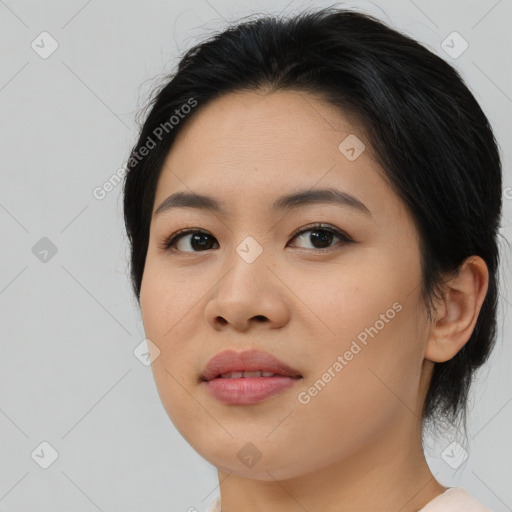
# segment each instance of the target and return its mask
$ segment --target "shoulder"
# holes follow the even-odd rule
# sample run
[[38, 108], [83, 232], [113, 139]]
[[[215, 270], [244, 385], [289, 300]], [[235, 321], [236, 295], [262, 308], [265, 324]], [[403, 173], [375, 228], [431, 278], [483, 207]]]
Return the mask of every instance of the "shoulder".
[[450, 487], [443, 493], [435, 498], [418, 512], [492, 512], [488, 508], [465, 489], [461, 487]]

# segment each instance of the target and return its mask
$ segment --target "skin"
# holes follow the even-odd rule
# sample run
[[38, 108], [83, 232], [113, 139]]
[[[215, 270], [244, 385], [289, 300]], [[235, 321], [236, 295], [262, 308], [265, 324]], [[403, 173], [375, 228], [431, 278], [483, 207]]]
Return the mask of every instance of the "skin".
[[[436, 307], [435, 319], [430, 323], [420, 295], [421, 274], [418, 235], [411, 216], [386, 181], [359, 124], [312, 94], [288, 91], [232, 92], [200, 108], [180, 131], [164, 165], [157, 186], [154, 209], [174, 191], [206, 193], [225, 203], [227, 216], [190, 208], [177, 208], [153, 216], [140, 302], [146, 336], [154, 343], [152, 369], [161, 401], [176, 428], [198, 453], [218, 469], [223, 512], [289, 511], [418, 511], [447, 488], [435, 480], [425, 460], [421, 442], [421, 410], [435, 362], [450, 360], [470, 338], [488, 287], [487, 266], [478, 256], [468, 258]], [[228, 405], [215, 400], [199, 382], [199, 375], [212, 356], [228, 348], [265, 350], [298, 370], [303, 378], [290, 389], [252, 406]], [[371, 216], [347, 206], [326, 203], [305, 206], [289, 212], [270, 214], [269, 205], [284, 193], [330, 186], [349, 193], [365, 204]], [[349, 348], [358, 335], [377, 321], [396, 302], [402, 307], [367, 343], [306, 405], [298, 400], [298, 393], [307, 391]], [[293, 232], [317, 222], [329, 224], [346, 233], [355, 242], [343, 243], [335, 235], [327, 252], [309, 232], [293, 239]], [[191, 236], [186, 234], [172, 250], [160, 247], [167, 236], [190, 226], [211, 235], [207, 250], [190, 244]], [[351, 133], [365, 143], [366, 150], [352, 162], [337, 147]], [[248, 235], [256, 239], [263, 251], [256, 260], [248, 264], [235, 250]], [[249, 468], [236, 455], [249, 441], [262, 457]]]

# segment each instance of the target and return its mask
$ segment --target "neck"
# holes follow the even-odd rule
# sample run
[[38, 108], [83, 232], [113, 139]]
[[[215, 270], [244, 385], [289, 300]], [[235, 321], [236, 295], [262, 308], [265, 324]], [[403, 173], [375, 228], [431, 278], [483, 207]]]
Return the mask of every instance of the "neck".
[[307, 512], [382, 511], [417, 512], [433, 499], [446, 490], [433, 476], [426, 462], [421, 441], [421, 425], [410, 411], [405, 410], [400, 425], [395, 424], [361, 449], [338, 461], [317, 471], [284, 480], [270, 479], [258, 480], [218, 470], [220, 486], [222, 512], [261, 512], [271, 510], [275, 512]]

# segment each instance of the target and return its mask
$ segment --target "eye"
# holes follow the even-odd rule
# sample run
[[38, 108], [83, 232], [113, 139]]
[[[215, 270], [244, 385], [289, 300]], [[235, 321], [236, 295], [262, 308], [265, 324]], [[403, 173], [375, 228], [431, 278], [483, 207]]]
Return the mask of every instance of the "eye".
[[[212, 241], [218, 244], [213, 236], [202, 230], [193, 228], [185, 228], [166, 238], [161, 245], [161, 249], [183, 252], [201, 252], [212, 248]], [[313, 250], [324, 251], [335, 248], [330, 245], [336, 237], [344, 244], [354, 242], [349, 236], [340, 230], [332, 226], [320, 224], [316, 224], [305, 228], [301, 228], [292, 235], [292, 239], [298, 238], [309, 242], [321, 247], [313, 247]], [[305, 234], [310, 233], [309, 238]], [[192, 250], [186, 250], [187, 248]]]
[[347, 234], [332, 226], [321, 224], [316, 224], [306, 228], [302, 228], [298, 231], [297, 231], [292, 235], [292, 239], [295, 238], [302, 239], [321, 247], [314, 247], [312, 248], [321, 251], [329, 250], [336, 248], [330, 245], [334, 239], [337, 238], [344, 244], [354, 242]]
[[[206, 249], [210, 249], [211, 245], [210, 241], [216, 239], [202, 230], [190, 228], [186, 228], [181, 230], [180, 230], [164, 240], [161, 248], [165, 250], [170, 250], [184, 252], [201, 252]], [[195, 250], [189, 251], [184, 249], [192, 247]], [[187, 241], [186, 237], [188, 237], [192, 235]], [[181, 247], [177, 246], [181, 243]]]

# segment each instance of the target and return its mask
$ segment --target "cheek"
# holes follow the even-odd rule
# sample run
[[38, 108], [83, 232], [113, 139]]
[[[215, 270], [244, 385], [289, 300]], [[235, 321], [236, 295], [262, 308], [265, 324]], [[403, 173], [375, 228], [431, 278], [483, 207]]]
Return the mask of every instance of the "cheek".
[[[338, 321], [338, 332], [344, 332], [336, 342], [322, 345], [322, 356], [318, 356], [314, 367], [303, 390], [310, 399], [311, 414], [315, 411], [322, 420], [323, 434], [334, 442], [340, 431], [356, 444], [384, 428], [403, 414], [415, 414], [420, 396], [420, 381], [424, 344], [418, 332], [416, 311], [418, 296], [412, 295], [395, 300], [398, 295], [393, 295], [366, 304], [365, 314], [357, 316], [357, 312]], [[334, 429], [328, 425], [338, 425]]]
[[182, 276], [166, 267], [165, 263], [148, 257], [141, 285], [140, 299], [142, 316], [146, 333], [151, 338], [150, 334], [155, 338], [155, 342], [164, 344], [162, 348], [173, 344], [173, 340], [187, 338], [187, 325], [190, 330], [187, 317], [198, 313], [194, 308], [198, 300], [204, 293], [204, 280], [201, 284], [200, 279], [192, 279], [188, 276]]
[[334, 343], [340, 350], [347, 341], [357, 338], [363, 343], [374, 334], [389, 330], [389, 326], [399, 314], [403, 302], [410, 290], [408, 281], [404, 281], [403, 273], [386, 265], [382, 255], [369, 254], [358, 261], [347, 261], [323, 266], [308, 272], [297, 272], [292, 269], [287, 272], [281, 272], [283, 281], [293, 283], [292, 289], [297, 298], [295, 314], [300, 318], [299, 323], [307, 324], [307, 327], [315, 331], [315, 338], [330, 347]]
[[297, 287], [302, 283], [308, 306], [317, 314], [308, 325], [311, 330], [307, 335], [317, 342], [309, 344], [307, 358], [311, 363], [302, 390], [306, 393], [305, 400], [311, 399], [318, 411], [327, 410], [338, 420], [350, 421], [345, 414], [349, 413], [356, 424], [365, 420], [365, 415], [373, 411], [387, 414], [384, 409], [393, 410], [403, 399], [411, 408], [415, 408], [424, 347], [424, 341], [420, 332], [418, 311], [420, 302], [419, 286], [411, 287], [420, 271], [410, 264], [402, 267], [387, 265], [385, 259], [380, 258], [380, 266], [366, 264], [366, 270], [332, 273], [329, 280], [307, 276], [295, 281]]
[[186, 439], [190, 442], [187, 435], [190, 425], [200, 424], [204, 420], [199, 411], [194, 408], [187, 388], [194, 362], [187, 341], [193, 328], [190, 324], [191, 320], [186, 317], [195, 301], [187, 293], [187, 287], [177, 286], [175, 280], [172, 280], [154, 266], [147, 263], [141, 287], [140, 300], [142, 318], [146, 337], [156, 346], [151, 367], [156, 387], [162, 404], [169, 418]]
[[179, 276], [169, 272], [148, 260], [141, 285], [140, 301], [142, 318], [146, 337], [150, 339], [156, 346], [155, 351], [157, 355], [151, 365], [157, 388], [168, 413], [172, 412], [167, 407], [180, 408], [187, 400], [187, 393], [180, 384], [188, 387], [190, 382], [195, 382], [193, 371], [197, 364], [189, 342], [197, 324], [197, 311], [194, 307], [204, 292], [199, 293], [199, 283], [195, 286], [189, 282], [181, 282]]
[[[415, 333], [413, 301], [407, 300], [402, 304], [403, 308], [391, 319], [377, 332], [358, 325], [351, 325], [347, 330], [367, 334], [366, 343], [362, 343], [356, 336], [340, 337], [337, 342], [321, 344], [321, 351], [316, 347], [315, 358], [303, 386], [298, 391], [301, 401], [293, 415], [296, 422], [302, 426], [300, 436], [314, 440], [299, 456], [311, 459], [316, 451], [326, 454], [326, 447], [330, 447], [327, 457], [333, 462], [349, 455], [404, 419], [412, 419], [417, 410], [420, 391], [419, 383], [422, 357], [421, 346], [414, 337]], [[372, 318], [371, 326], [376, 322]]]

